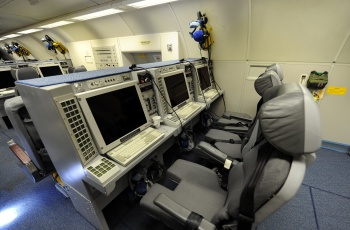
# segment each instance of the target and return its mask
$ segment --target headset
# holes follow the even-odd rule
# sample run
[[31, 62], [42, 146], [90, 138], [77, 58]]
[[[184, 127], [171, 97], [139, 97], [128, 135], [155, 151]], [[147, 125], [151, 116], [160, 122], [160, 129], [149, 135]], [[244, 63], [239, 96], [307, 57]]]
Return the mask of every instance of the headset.
[[68, 49], [60, 42], [54, 41], [50, 36], [46, 35], [45, 36], [45, 37], [40, 40], [43, 42], [47, 42], [46, 47], [49, 50], [53, 50], [57, 55], [57, 51], [64, 55], [67, 53], [68, 53]]
[[30, 56], [31, 54], [29, 50], [19, 44], [19, 43], [12, 41], [10, 45], [5, 44], [6, 48], [8, 48], [8, 52], [10, 55], [9, 51], [9, 47], [11, 51], [12, 51], [20, 57], [22, 57], [26, 62], [26, 56]]
[[206, 50], [209, 48], [212, 43], [210, 36], [211, 35], [209, 31], [206, 26], [207, 22], [208, 22], [208, 18], [207, 18], [205, 13], [202, 14], [199, 10], [197, 13], [197, 20], [189, 23], [189, 27], [194, 29], [193, 30], [193, 31], [189, 33], [194, 40], [199, 43], [200, 48], [204, 50]]
[[165, 175], [166, 169], [164, 165], [160, 163], [157, 159], [153, 158], [152, 161], [153, 162], [149, 167], [145, 167], [140, 165], [137, 165], [130, 173], [128, 177], [129, 185], [129, 186], [131, 190], [135, 196], [140, 197], [144, 196], [148, 190], [152, 187], [155, 182], [157, 182], [162, 179]]
[[8, 52], [7, 53], [12, 55], [13, 53], [13, 51], [11, 47], [10, 48], [10, 44], [9, 46], [6, 42], [4, 45], [4, 49]]

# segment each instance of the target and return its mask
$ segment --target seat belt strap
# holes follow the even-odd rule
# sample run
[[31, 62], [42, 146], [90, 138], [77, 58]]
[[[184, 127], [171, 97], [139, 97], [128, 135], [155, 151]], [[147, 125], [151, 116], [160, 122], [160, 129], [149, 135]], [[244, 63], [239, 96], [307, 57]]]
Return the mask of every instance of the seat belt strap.
[[240, 204], [238, 222], [238, 226], [237, 230], [242, 230], [251, 229], [253, 223], [255, 218], [254, 207], [254, 194], [256, 186], [260, 178], [262, 172], [266, 164], [272, 153], [273, 148], [270, 143], [266, 142], [259, 148], [256, 162], [256, 166], [254, 171], [248, 182], [244, 188], [240, 200]]

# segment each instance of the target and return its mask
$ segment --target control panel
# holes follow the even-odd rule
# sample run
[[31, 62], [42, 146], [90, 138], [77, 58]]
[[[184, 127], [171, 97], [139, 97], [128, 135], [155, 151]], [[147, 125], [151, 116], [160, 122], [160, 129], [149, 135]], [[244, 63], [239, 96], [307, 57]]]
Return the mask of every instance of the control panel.
[[97, 70], [111, 68], [117, 67], [119, 66], [118, 63], [117, 55], [115, 46], [107, 46], [103, 47], [93, 47], [93, 54], [95, 62], [96, 68]]
[[132, 76], [133, 80], [138, 80], [142, 96], [145, 102], [149, 115], [151, 116], [156, 114], [158, 110], [156, 97], [154, 89], [152, 83], [152, 77], [149, 72], [145, 70], [141, 70], [141, 71], [132, 72]]
[[193, 79], [193, 76], [191, 68], [190, 63], [183, 63], [182, 65], [181, 63], [181, 68], [183, 68], [184, 69], [187, 82], [192, 100], [194, 100], [194, 87], [195, 83]]
[[131, 79], [131, 74], [129, 73], [125, 73], [121, 74], [110, 76], [93, 79], [89, 80], [71, 83], [72, 88], [74, 93], [78, 93], [87, 91], [102, 87], [111, 85], [118, 84]]

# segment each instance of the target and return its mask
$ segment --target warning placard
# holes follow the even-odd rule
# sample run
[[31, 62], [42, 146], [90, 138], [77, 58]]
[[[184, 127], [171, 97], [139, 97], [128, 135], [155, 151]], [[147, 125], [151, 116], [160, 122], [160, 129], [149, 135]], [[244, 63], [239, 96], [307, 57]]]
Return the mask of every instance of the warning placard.
[[343, 87], [329, 86], [327, 89], [326, 93], [328, 94], [339, 95], [345, 95], [347, 90], [347, 88]]

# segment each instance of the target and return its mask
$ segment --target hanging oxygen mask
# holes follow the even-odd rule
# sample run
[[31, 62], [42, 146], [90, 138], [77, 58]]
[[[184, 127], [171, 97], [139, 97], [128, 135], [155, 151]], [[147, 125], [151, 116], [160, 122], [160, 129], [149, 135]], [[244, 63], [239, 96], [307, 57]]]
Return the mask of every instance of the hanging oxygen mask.
[[194, 29], [193, 30], [193, 31], [189, 33], [194, 40], [199, 43], [199, 45], [200, 49], [204, 50], [208, 50], [213, 43], [211, 36], [211, 27], [207, 29], [207, 25], [208, 19], [205, 13], [202, 14], [200, 11], [197, 14], [197, 20], [189, 23], [189, 27]]

